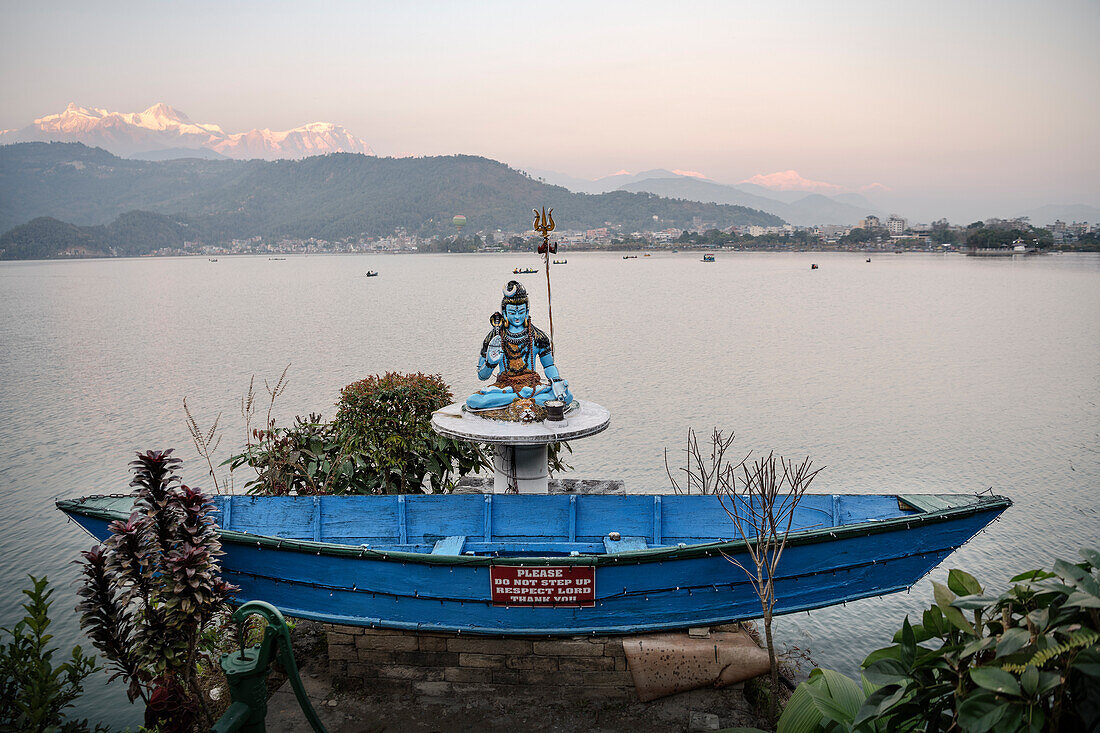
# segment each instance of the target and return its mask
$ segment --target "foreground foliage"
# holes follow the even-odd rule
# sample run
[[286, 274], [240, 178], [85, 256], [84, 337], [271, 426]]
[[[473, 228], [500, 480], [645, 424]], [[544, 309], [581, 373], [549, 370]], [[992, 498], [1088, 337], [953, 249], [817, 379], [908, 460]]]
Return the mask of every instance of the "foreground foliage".
[[201, 491], [182, 484], [176, 470], [181, 463], [170, 450], [142, 453], [132, 462], [135, 509], [128, 519], [110, 523], [111, 537], [82, 554], [83, 585], [78, 592], [80, 623], [96, 647], [110, 662], [114, 678], [124, 679], [131, 702], [140, 697], [146, 704], [146, 725], [161, 725], [164, 731], [189, 731], [193, 722], [210, 724], [195, 673], [201, 651], [199, 638], [205, 625], [225, 609], [225, 602], [234, 588], [220, 578], [217, 560], [222, 550], [211, 514], [212, 504]]
[[862, 686], [834, 671], [818, 669], [798, 687], [779, 721], [779, 733], [825, 730], [846, 731], [937, 731], [960, 730], [970, 733], [1059, 730], [1096, 730], [1100, 722], [1100, 551], [1082, 550], [1083, 563], [1056, 560], [1052, 572], [1033, 570], [1011, 578], [1012, 587], [998, 596], [989, 596], [975, 578], [962, 570], [950, 570], [947, 584], [934, 583], [934, 604], [924, 612], [920, 623], [912, 624], [907, 616], [892, 645], [874, 652], [863, 661]]
[[[21, 591], [29, 599], [21, 606], [27, 614], [13, 628], [0, 628], [7, 641], [0, 646], [0, 731], [10, 731], [76, 733], [90, 729], [87, 720], [66, 720], [64, 712], [83, 693], [83, 680], [99, 669], [93, 657], [86, 656], [79, 645], [73, 648], [68, 659], [55, 666], [52, 660], [57, 649], [49, 644], [53, 637], [48, 632], [52, 590], [46, 577], [40, 579], [30, 576], [31, 588]], [[108, 729], [97, 726], [96, 731]]]

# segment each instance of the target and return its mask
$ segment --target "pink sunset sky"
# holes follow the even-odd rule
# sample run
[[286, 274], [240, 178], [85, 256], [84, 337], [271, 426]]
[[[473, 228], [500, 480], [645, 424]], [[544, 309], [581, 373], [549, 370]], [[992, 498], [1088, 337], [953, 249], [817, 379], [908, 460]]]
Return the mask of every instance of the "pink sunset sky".
[[71, 102], [121, 111], [140, 110], [159, 100], [227, 130], [286, 129], [317, 120], [339, 123], [381, 154], [479, 154], [519, 166], [593, 179], [616, 171], [667, 168], [726, 182], [769, 182], [780, 188], [795, 175], [822, 191], [860, 191], [875, 185], [916, 195], [967, 196], [1018, 203], [1100, 203], [1100, 52], [1100, 3], [1092, 2], [933, 2], [566, 2], [552, 3], [366, 2], [6, 3], [0, 33], [0, 128], [18, 128]]

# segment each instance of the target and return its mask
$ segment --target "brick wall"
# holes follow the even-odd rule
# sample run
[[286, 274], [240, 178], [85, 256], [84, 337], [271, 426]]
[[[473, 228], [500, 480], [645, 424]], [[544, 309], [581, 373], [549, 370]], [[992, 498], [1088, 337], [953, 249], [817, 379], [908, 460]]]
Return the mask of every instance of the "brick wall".
[[573, 697], [634, 700], [635, 694], [621, 639], [613, 637], [535, 638], [497, 638], [435, 633], [371, 629], [325, 624], [330, 674], [350, 689], [363, 686], [402, 688], [419, 695], [438, 696], [451, 694], [517, 694], [537, 690], [542, 694], [557, 687], [561, 694]]

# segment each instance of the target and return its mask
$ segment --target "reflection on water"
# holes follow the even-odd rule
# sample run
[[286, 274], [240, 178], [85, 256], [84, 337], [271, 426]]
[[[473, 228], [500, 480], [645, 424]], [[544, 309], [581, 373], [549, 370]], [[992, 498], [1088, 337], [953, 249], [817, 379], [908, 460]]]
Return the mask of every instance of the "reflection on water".
[[[932, 575], [959, 565], [991, 584], [1100, 540], [1100, 406], [1100, 257], [1067, 255], [995, 261], [949, 256], [800, 255], [722, 254], [710, 265], [689, 253], [623, 260], [619, 254], [569, 254], [569, 264], [553, 268], [556, 361], [578, 395], [611, 409], [611, 429], [574, 445], [575, 476], [625, 479], [630, 491], [667, 491], [663, 448], [676, 460], [687, 428], [736, 430], [735, 450], [774, 450], [828, 466], [813, 485], [814, 492], [972, 492], [989, 488], [1012, 497], [1016, 505]], [[3, 263], [0, 273], [0, 625], [16, 620], [25, 573], [48, 574], [56, 587], [55, 633], [62, 646], [77, 642], [73, 560], [90, 541], [51, 506], [54, 497], [127, 491], [129, 458], [135, 450], [175, 446], [185, 461], [185, 480], [208, 485], [188, 437], [181, 406], [183, 396], [205, 425], [224, 410], [223, 454], [245, 441], [236, 406], [252, 374], [272, 380], [291, 362], [289, 389], [274, 410], [281, 421], [316, 410], [331, 418], [340, 387], [369, 374], [390, 370], [439, 372], [462, 397], [478, 385], [474, 371], [487, 321], [514, 266], [537, 266], [533, 255], [289, 256], [284, 262], [252, 257]], [[780, 626], [785, 643], [811, 647], [818, 662], [850, 672], [867, 651], [886, 643], [904, 615], [918, 613], [931, 597], [927, 579], [911, 592], [785, 618]], [[92, 684], [79, 713], [121, 725], [139, 722], [138, 712], [126, 709], [122, 688]], [[546, 329], [545, 280], [541, 273], [521, 277], [531, 293], [534, 321]]]

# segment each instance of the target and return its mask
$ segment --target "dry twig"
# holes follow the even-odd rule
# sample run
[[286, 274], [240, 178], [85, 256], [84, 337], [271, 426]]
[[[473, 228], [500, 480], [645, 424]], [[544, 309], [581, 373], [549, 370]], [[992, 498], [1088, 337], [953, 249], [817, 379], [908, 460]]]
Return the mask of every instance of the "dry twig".
[[677, 470], [687, 477], [683, 488], [673, 474], [668, 462], [667, 447], [664, 453], [666, 472], [674, 489], [678, 493], [691, 494], [693, 484], [697, 487], [700, 494], [711, 494], [717, 491], [724, 477], [741, 467], [748, 458], [748, 454], [737, 463], [728, 462], [724, 456], [736, 437], [733, 432], [726, 438], [719, 429], [714, 428], [710, 437], [711, 446], [709, 460], [704, 462], [703, 450], [699, 446], [699, 442], [694, 430], [689, 428], [685, 450], [687, 466]]
[[814, 469], [808, 457], [798, 464], [770, 453], [765, 457], [749, 464], [746, 459], [740, 466], [741, 473], [732, 470], [720, 475], [717, 493], [721, 504], [742, 539], [753, 566], [751, 570], [733, 556], [725, 555], [728, 560], [744, 571], [760, 601], [763, 614], [766, 644], [771, 668], [772, 699], [770, 713], [771, 722], [775, 724], [776, 708], [774, 691], [778, 689], [778, 667], [772, 636], [772, 618], [776, 601], [775, 582], [779, 563], [794, 521], [796, 507], [811, 483], [822, 468]]
[[241, 406], [240, 410], [245, 423], [246, 437], [246, 445], [251, 448], [252, 442], [252, 437], [251, 422], [255, 412], [255, 403], [254, 374], [250, 379], [249, 387], [247, 392], [241, 399]]
[[[272, 413], [275, 401], [285, 390], [289, 384], [286, 378], [287, 373], [291, 365], [289, 363], [283, 370], [273, 389], [268, 383], [265, 378], [265, 388], [270, 396], [270, 400], [267, 415], [267, 422], [268, 430], [273, 427]], [[251, 382], [250, 384], [250, 392], [251, 390]]]
[[217, 450], [221, 440], [221, 434], [218, 430], [222, 414], [220, 411], [208, 431], [202, 431], [190, 410], [184, 397], [183, 404], [187, 426], [197, 451], [207, 462], [209, 475], [213, 481], [216, 493], [222, 493], [222, 488], [218, 482], [212, 460], [212, 454]]

